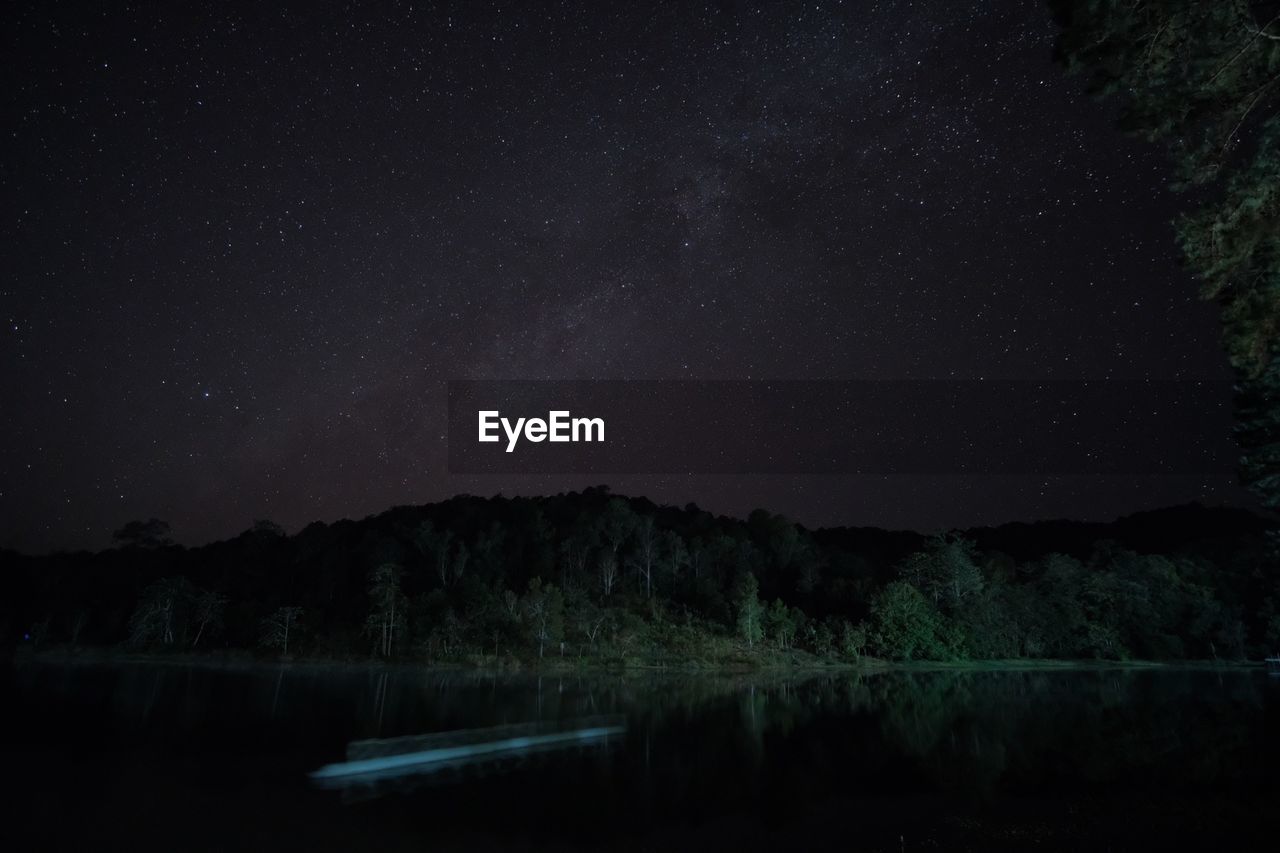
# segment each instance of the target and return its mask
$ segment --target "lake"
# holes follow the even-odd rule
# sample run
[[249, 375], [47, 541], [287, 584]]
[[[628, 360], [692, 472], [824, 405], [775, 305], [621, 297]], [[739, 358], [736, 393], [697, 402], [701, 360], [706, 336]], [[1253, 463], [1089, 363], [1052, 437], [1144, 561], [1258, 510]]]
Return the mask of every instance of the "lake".
[[[691, 674], [518, 675], [305, 665], [224, 667], [161, 663], [79, 664], [22, 660], [8, 670], [13, 723], [5, 727], [5, 765], [17, 789], [6, 797], [15, 819], [5, 824], [26, 843], [8, 849], [449, 850], [621, 849], [626, 850], [867, 849], [871, 850], [1144, 849], [1170, 842], [1209, 848], [1271, 847], [1280, 836], [1280, 679], [1247, 669], [916, 670], [795, 676]], [[583, 717], [618, 719], [626, 731], [550, 750], [324, 787], [309, 775], [322, 766], [347, 761], [349, 743], [501, 725], [574, 720]]]

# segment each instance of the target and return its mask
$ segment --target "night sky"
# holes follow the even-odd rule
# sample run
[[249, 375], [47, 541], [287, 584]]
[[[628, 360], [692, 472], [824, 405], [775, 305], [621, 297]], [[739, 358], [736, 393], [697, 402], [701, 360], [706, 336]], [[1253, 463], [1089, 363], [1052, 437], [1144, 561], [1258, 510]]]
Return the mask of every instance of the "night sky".
[[1170, 221], [1179, 208], [1163, 153], [1116, 132], [1113, 107], [1091, 99], [1051, 61], [1054, 26], [1043, 3], [1010, 0], [963, 7], [942, 3], [648, 4], [419, 4], [235, 3], [161, 5], [10, 3], [5, 9], [2, 270], [0, 281], [0, 547], [102, 547], [126, 520], [158, 515], [188, 544], [235, 534], [259, 517], [298, 527], [466, 493], [540, 494], [607, 482], [617, 491], [740, 515], [759, 505], [809, 523], [927, 528], [1053, 517], [1099, 518], [1189, 500], [1242, 502], [1233, 477], [852, 476], [694, 477], [451, 476], [446, 472], [445, 380], [467, 378], [1226, 378], [1215, 313], [1179, 266]]

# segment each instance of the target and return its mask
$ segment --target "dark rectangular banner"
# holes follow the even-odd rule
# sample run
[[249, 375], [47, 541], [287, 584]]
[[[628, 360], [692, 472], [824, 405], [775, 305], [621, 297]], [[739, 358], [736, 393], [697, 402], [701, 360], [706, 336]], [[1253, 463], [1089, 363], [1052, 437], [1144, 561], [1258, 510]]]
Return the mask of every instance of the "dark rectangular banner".
[[550, 380], [457, 380], [448, 383], [450, 472], [458, 474], [511, 473], [690, 474], [1216, 474], [1231, 471], [1237, 459], [1230, 437], [1231, 384], [1226, 382], [1118, 380], [1075, 381], [813, 380]]

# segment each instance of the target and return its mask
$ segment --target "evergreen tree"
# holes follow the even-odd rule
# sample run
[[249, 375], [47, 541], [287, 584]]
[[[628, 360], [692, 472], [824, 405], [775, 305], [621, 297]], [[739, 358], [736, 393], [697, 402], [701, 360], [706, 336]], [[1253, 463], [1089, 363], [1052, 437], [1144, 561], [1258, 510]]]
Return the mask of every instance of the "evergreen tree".
[[1123, 101], [1122, 127], [1168, 145], [1177, 168], [1178, 189], [1194, 188], [1207, 202], [1177, 222], [1178, 239], [1190, 268], [1201, 278], [1203, 296], [1220, 303], [1225, 346], [1237, 377], [1237, 438], [1244, 452], [1240, 468], [1243, 479], [1270, 507], [1280, 506], [1280, 301], [1280, 79], [1280, 15], [1272, 4], [1232, 0], [1157, 0], [1051, 0], [1063, 29], [1056, 52], [1069, 69], [1087, 71], [1094, 92], [1120, 95]]

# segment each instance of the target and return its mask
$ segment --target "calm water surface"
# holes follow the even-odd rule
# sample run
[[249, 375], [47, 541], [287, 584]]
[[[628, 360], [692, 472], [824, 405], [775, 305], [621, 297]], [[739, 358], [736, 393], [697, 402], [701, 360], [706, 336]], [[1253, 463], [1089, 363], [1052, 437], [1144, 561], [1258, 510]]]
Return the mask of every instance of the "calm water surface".
[[[166, 664], [95, 665], [22, 662], [8, 671], [16, 722], [4, 728], [6, 764], [17, 791], [6, 794], [22, 849], [309, 850], [714, 849], [1147, 849], [1169, 843], [1208, 849], [1270, 848], [1280, 840], [1280, 679], [1244, 670], [1139, 670], [912, 672], [806, 677], [688, 675], [498, 676], [413, 670], [270, 666], [234, 669]], [[624, 717], [626, 734], [568, 750], [331, 790], [312, 784], [310, 772], [343, 759], [350, 741], [606, 714]]]

